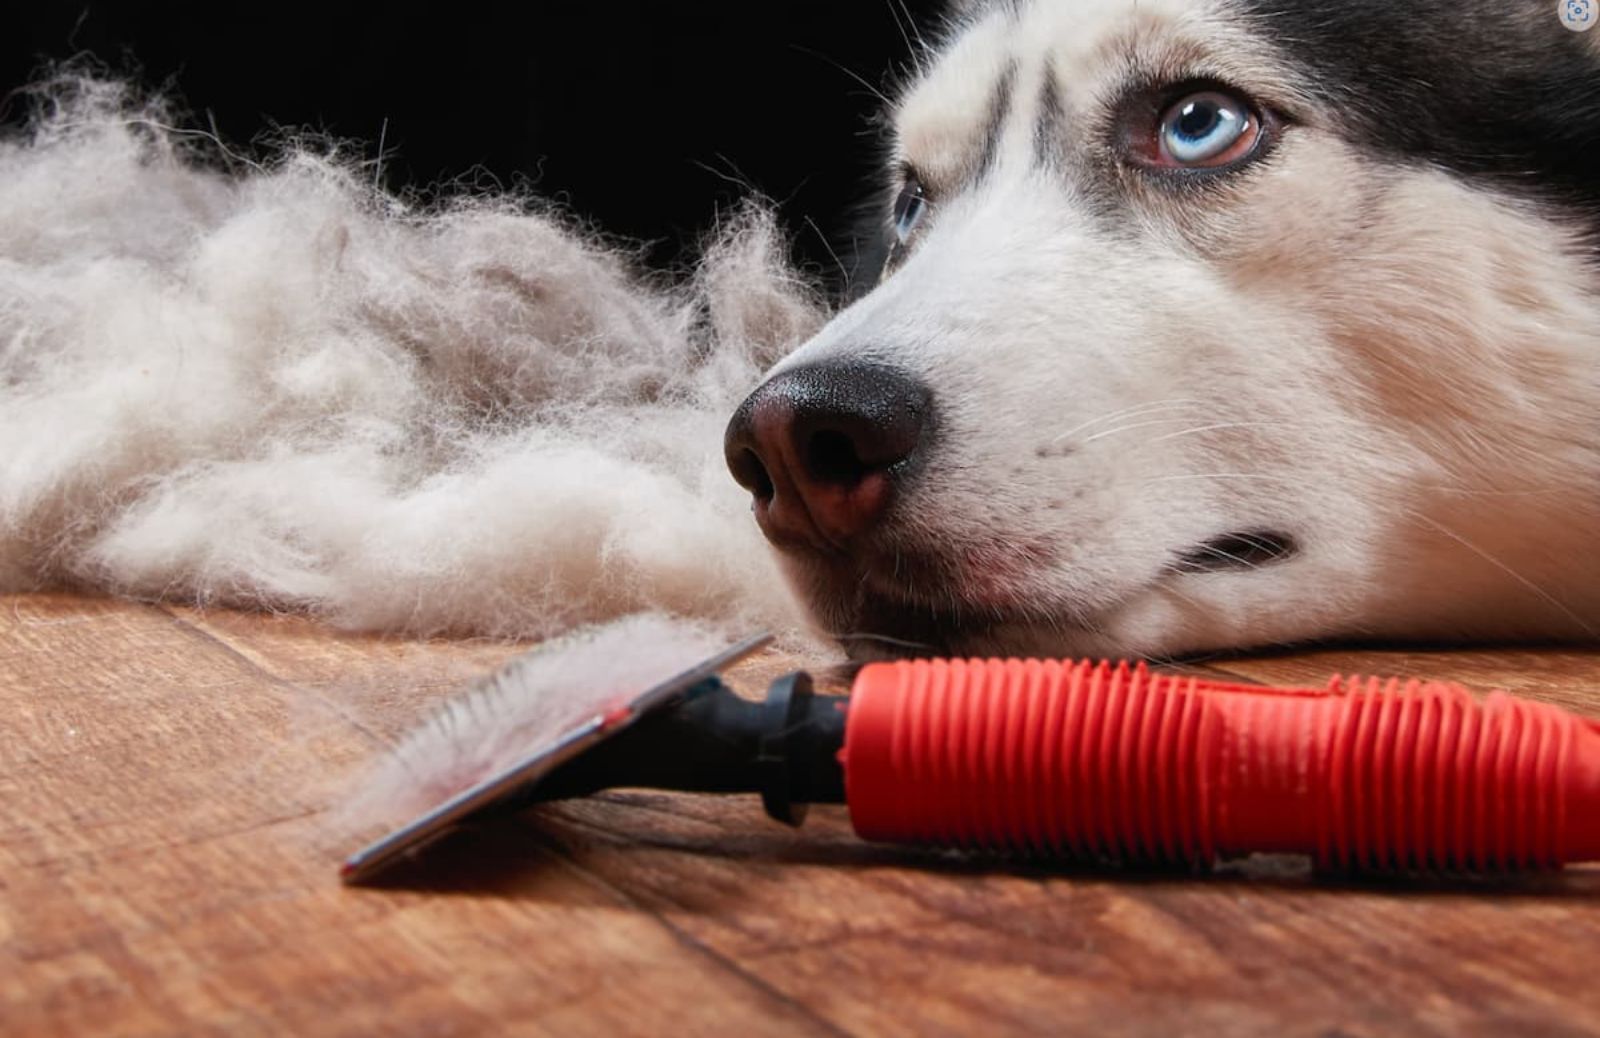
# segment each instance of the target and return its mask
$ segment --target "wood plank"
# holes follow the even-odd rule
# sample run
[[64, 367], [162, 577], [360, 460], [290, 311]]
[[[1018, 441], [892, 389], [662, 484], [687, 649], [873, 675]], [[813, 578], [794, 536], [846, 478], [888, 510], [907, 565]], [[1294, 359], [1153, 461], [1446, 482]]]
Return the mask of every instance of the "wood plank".
[[[488, 642], [416, 642], [335, 633], [304, 620], [34, 594], [0, 599], [0, 1021], [3, 1034], [297, 1033], [840, 1034], [1096, 1033], [1101, 1034], [1600, 1034], [1600, 870], [1509, 883], [1332, 880], [1280, 860], [1255, 861], [1204, 877], [1066, 867], [1051, 870], [866, 846], [853, 838], [842, 810], [818, 810], [799, 832], [766, 821], [753, 801], [627, 791], [544, 809], [525, 823], [484, 828], [450, 844], [382, 890], [342, 890], [332, 868], [349, 840], [331, 819], [354, 771], [423, 709], [517, 648]], [[1323, 682], [1330, 670], [1417, 673], [1510, 687], [1600, 714], [1600, 654], [1564, 651], [1381, 654], [1341, 651], [1217, 661], [1214, 668], [1262, 680]], [[751, 684], [803, 662], [772, 655], [742, 672]]]
[[1477, 691], [1503, 689], [1575, 710], [1593, 712], [1600, 703], [1600, 652], [1565, 647], [1540, 650], [1455, 649], [1398, 651], [1378, 653], [1346, 649], [1331, 649], [1217, 661], [1216, 668], [1266, 683], [1324, 685], [1332, 675], [1418, 678], [1455, 681]]
[[[466, 1033], [511, 1018], [552, 1033], [615, 1034], [692, 1025], [760, 1034], [827, 1028], [616, 890], [571, 867], [530, 839], [513, 848], [523, 863], [514, 895], [443, 899], [415, 893], [356, 894], [337, 886], [331, 837], [317, 822], [339, 795], [340, 765], [356, 764], [372, 751], [372, 737], [346, 721], [316, 693], [404, 663], [431, 676], [507, 655], [506, 646], [397, 646], [379, 639], [332, 638], [298, 621], [211, 617], [220, 626], [260, 627], [241, 649], [186, 618], [152, 607], [31, 597], [11, 600], [0, 624], [0, 709], [9, 719], [0, 760], [0, 797], [7, 806], [0, 836], [0, 1025], [9, 1033], [164, 1033], [201, 1028], [231, 1033], [367, 1033], [408, 1019], [432, 1033]], [[611, 997], [641, 984], [652, 993], [648, 1015], [632, 999]]]

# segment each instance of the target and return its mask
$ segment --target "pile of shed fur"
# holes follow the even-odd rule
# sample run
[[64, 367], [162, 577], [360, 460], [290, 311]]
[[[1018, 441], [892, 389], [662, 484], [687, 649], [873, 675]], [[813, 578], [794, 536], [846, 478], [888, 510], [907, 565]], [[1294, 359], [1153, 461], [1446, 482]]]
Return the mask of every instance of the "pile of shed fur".
[[322, 148], [284, 145], [268, 163], [239, 161], [210, 138], [177, 129], [167, 107], [107, 80], [62, 78], [35, 91], [36, 115], [0, 143], [0, 592], [64, 586], [167, 599], [312, 612], [347, 627], [537, 637], [646, 609], [765, 626], [792, 626], [795, 608], [721, 459], [721, 425], [763, 370], [818, 325], [824, 315], [812, 291], [787, 267], [773, 221], [753, 208], [724, 221], [693, 276], [673, 285], [639, 275], [630, 255], [523, 197], [459, 197], [421, 207], [375, 189], [371, 170]]

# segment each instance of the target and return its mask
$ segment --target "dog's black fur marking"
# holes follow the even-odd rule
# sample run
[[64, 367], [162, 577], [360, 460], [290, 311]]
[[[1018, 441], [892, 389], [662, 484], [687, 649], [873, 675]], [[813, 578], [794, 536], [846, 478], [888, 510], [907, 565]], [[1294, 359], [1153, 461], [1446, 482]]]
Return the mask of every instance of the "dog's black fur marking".
[[975, 182], [987, 176], [994, 166], [999, 147], [1010, 113], [1017, 72], [1017, 64], [1013, 61], [1008, 63], [998, 79], [990, 100], [988, 117], [984, 127], [981, 147], [973, 178]]
[[1578, 217], [1592, 237], [1600, 243], [1600, 47], [1560, 24], [1555, 4], [1542, 0], [1228, 0], [1306, 74], [1305, 78], [1355, 139], [1390, 156], [1431, 164], [1522, 197], [1554, 203]]
[[1045, 168], [1052, 168], [1056, 166], [1065, 147], [1066, 129], [1066, 115], [1060, 98], [1060, 86], [1055, 69], [1053, 65], [1046, 69], [1041, 88], [1034, 134], [1035, 163]]

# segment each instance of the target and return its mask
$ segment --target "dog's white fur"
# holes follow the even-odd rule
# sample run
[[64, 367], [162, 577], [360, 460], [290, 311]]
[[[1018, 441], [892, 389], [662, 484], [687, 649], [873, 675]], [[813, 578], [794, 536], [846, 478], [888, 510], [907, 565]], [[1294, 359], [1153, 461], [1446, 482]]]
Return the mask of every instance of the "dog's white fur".
[[733, 219], [687, 291], [654, 286], [630, 274], [627, 257], [517, 198], [466, 198], [423, 212], [370, 189], [371, 171], [293, 147], [265, 167], [218, 168], [225, 157], [173, 130], [168, 112], [104, 81], [64, 81], [44, 89], [42, 118], [0, 150], [0, 592], [66, 584], [138, 595], [313, 611], [347, 625], [388, 630], [542, 636], [647, 607], [791, 629], [796, 611], [720, 458], [720, 424], [761, 370], [820, 324], [819, 307], [785, 265], [772, 221], [756, 214]]
[[[1600, 279], [1576, 232], [1556, 217], [1434, 169], [1382, 164], [1343, 138], [1338, 113], [1319, 109], [1296, 69], [1214, 3], [1182, 0], [1043, 0], [978, 6], [895, 108], [895, 156], [938, 184], [968, 181], [1002, 70], [1011, 66], [1009, 110], [987, 177], [936, 196], [905, 262], [779, 367], [850, 357], [891, 364], [921, 379], [934, 393], [939, 435], [892, 521], [893, 563], [842, 580], [803, 556], [785, 560], [823, 626], [842, 635], [872, 635], [882, 609], [934, 619], [943, 649], [1163, 654], [1341, 636], [1514, 638], [1593, 637], [1600, 625]], [[1055, 69], [1069, 126], [1095, 126], [1110, 118], [1111, 82], [1130, 63], [1184, 75], [1198, 60], [1235, 86], [1298, 115], [1267, 171], [1220, 190], [1180, 197], [1127, 179], [1128, 210], [1108, 232], [1062, 178], [1032, 162], [1034, 117], [1046, 68]], [[1174, 573], [1173, 554], [1223, 533], [1264, 528], [1293, 534], [1298, 557], [1253, 571]]]

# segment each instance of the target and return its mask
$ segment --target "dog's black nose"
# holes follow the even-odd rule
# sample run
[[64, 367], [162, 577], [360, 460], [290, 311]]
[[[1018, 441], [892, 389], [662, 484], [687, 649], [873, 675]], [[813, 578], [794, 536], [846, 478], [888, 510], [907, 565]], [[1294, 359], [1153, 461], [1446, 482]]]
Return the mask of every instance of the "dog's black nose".
[[767, 537], [776, 544], [837, 549], [874, 526], [888, 509], [896, 480], [909, 466], [926, 436], [931, 398], [926, 388], [901, 370], [879, 364], [840, 362], [802, 367], [776, 375], [745, 400], [728, 425], [725, 437], [725, 458], [736, 480], [753, 494], [756, 517]]

